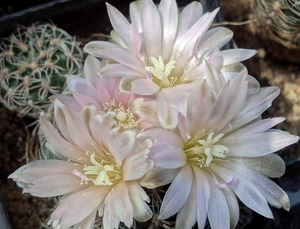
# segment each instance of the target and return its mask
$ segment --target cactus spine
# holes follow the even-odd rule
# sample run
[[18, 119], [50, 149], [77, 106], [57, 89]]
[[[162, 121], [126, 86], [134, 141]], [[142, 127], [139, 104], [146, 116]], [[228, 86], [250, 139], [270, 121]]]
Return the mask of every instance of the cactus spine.
[[27, 115], [36, 118], [41, 111], [47, 111], [50, 105], [49, 96], [64, 92], [66, 85], [66, 76], [72, 74], [79, 74], [82, 68], [83, 54], [81, 50], [80, 45], [76, 40], [65, 31], [52, 24], [35, 24], [27, 28], [25, 27], [19, 27], [16, 33], [7, 38], [4, 38], [0, 45], [0, 99], [8, 109], [20, 111], [21, 116]]
[[259, 22], [267, 31], [268, 36], [273, 40], [290, 49], [300, 50], [300, 1], [294, 0], [254, 0], [254, 12]]

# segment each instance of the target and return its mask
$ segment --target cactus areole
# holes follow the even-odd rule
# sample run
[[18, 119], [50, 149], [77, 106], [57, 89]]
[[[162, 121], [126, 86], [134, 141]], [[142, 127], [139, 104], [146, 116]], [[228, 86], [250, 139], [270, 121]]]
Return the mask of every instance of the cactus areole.
[[79, 74], [82, 66], [83, 55], [79, 43], [65, 31], [51, 24], [35, 24], [27, 28], [23, 27], [18, 28], [17, 32], [8, 37], [3, 39], [0, 46], [0, 98], [7, 108], [12, 110], [16, 110], [23, 116], [27, 115], [36, 118], [38, 117], [41, 111], [47, 111], [51, 103], [48, 97], [55, 94], [62, 93], [66, 90], [66, 75]]

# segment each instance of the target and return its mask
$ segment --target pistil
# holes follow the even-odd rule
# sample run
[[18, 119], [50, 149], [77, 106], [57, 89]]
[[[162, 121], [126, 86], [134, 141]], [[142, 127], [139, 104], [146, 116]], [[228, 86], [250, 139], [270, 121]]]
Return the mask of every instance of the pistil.
[[153, 77], [154, 75], [153, 81], [161, 87], [170, 87], [174, 85], [176, 81], [176, 77], [171, 77], [170, 75], [172, 71], [175, 67], [176, 61], [174, 60], [170, 60], [165, 66], [162, 56], [159, 56], [158, 59], [151, 57], [150, 60], [152, 62], [153, 66], [146, 66], [145, 69], [152, 73]]
[[192, 147], [188, 147], [185, 151], [189, 162], [200, 167], [204, 167], [202, 166], [208, 167], [214, 159], [220, 158], [224, 158], [225, 154], [229, 152], [229, 149], [225, 146], [216, 144], [224, 135], [225, 134], [220, 134], [213, 137], [215, 135], [213, 132], [209, 133], [206, 139], [198, 139], [191, 143]]
[[104, 104], [104, 111], [109, 112], [107, 111], [114, 112], [115, 114], [115, 118], [114, 118], [117, 123], [116, 127], [117, 126], [120, 128], [119, 131], [123, 131], [128, 129], [137, 128], [138, 124], [138, 122], [135, 116], [132, 111], [128, 108], [126, 109], [121, 103], [117, 104], [116, 103], [114, 99], [111, 102]]
[[95, 156], [95, 152], [90, 155], [90, 160], [93, 165], [86, 166], [82, 169], [85, 171], [84, 174], [87, 178], [88, 180], [92, 180], [95, 185], [112, 185], [116, 182], [115, 181], [121, 178], [121, 172], [117, 165], [111, 162], [101, 160]]

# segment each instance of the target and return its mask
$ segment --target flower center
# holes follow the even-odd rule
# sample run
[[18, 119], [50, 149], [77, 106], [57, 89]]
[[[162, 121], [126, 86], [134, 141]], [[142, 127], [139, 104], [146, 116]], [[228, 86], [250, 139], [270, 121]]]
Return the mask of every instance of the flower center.
[[170, 60], [165, 66], [162, 56], [159, 56], [158, 59], [151, 57], [150, 59], [153, 65], [154, 66], [146, 66], [145, 69], [152, 73], [153, 78], [153, 82], [163, 88], [168, 87], [172, 87], [175, 83], [177, 79], [177, 77], [171, 77], [170, 74], [175, 67], [176, 61], [174, 60]]
[[94, 153], [87, 152], [87, 154], [90, 154], [90, 160], [93, 165], [83, 167], [84, 172], [85, 170], [84, 175], [86, 176], [87, 180], [92, 180], [92, 182], [96, 185], [112, 185], [122, 178], [122, 173], [121, 171], [116, 164], [112, 163], [109, 161], [105, 161], [96, 157]]
[[200, 139], [202, 140], [197, 140], [190, 143], [185, 147], [185, 151], [187, 156], [187, 160], [191, 163], [199, 166], [202, 167], [204, 166], [207, 167], [209, 166], [213, 159], [220, 158], [224, 158], [225, 156], [224, 154], [229, 152], [229, 149], [225, 146], [216, 144], [224, 135], [225, 134], [220, 134], [213, 137], [215, 134], [212, 132], [208, 135], [206, 140]]
[[132, 111], [128, 108], [127, 109], [120, 103], [117, 105], [114, 99], [111, 102], [104, 104], [104, 111], [109, 112], [114, 112], [115, 114], [114, 120], [117, 122], [116, 126], [120, 128], [119, 131], [123, 131], [128, 129], [137, 128], [138, 124], [137, 118], [136, 117]]

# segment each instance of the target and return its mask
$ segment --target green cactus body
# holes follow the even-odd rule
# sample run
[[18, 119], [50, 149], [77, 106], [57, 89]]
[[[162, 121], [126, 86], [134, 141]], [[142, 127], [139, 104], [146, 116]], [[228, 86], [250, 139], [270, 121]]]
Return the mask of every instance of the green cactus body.
[[292, 49], [296, 49], [300, 50], [300, 0], [254, 0], [254, 12], [259, 22], [267, 31], [268, 36], [273, 40], [279, 43], [288, 48]]
[[51, 104], [48, 97], [55, 94], [64, 93], [66, 86], [66, 75], [79, 74], [82, 68], [83, 56], [79, 43], [65, 31], [51, 24], [37, 24], [27, 28], [21, 26], [16, 33], [7, 38], [3, 39], [0, 45], [0, 99], [8, 109], [19, 111], [22, 116], [26, 115], [37, 118], [41, 111], [47, 111]]

